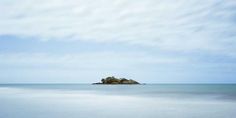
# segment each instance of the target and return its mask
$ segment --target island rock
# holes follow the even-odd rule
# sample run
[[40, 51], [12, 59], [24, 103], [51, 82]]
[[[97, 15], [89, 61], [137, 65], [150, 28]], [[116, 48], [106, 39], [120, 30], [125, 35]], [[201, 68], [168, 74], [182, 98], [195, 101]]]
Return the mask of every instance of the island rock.
[[95, 83], [92, 84], [138, 84], [140, 83], [136, 81], [131, 79], [121, 78], [115, 78], [114, 76], [110, 76], [112, 77], [109, 77], [101, 79], [101, 82]]

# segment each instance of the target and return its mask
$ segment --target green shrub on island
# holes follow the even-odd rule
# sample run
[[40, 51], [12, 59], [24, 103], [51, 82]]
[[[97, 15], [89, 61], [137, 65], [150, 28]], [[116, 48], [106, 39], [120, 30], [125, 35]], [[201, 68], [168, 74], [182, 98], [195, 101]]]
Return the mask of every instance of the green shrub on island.
[[96, 84], [138, 84], [140, 83], [136, 81], [131, 79], [121, 78], [116, 78], [113, 76], [109, 77], [108, 77], [101, 79], [101, 82], [97, 83], [93, 83]]

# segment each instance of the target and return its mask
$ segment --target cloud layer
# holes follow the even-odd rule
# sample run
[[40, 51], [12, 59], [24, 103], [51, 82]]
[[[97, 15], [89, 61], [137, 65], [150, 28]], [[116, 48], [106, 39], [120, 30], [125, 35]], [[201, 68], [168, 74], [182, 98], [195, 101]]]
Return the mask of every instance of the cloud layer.
[[121, 42], [131, 44], [135, 44], [147, 46], [164, 50], [189, 52], [194, 51], [204, 51], [229, 55], [236, 55], [236, 21], [236, 2], [233, 0], [206, 0], [202, 1], [196, 0], [180, 0], [176, 1], [168, 0], [97, 0], [29, 0], [16, 1], [0, 0], [0, 35], [12, 35], [22, 37], [31, 37], [42, 40], [82, 40], [94, 42]]
[[31, 68], [37, 67], [50, 68], [71, 69], [75, 69], [96, 70], [100, 70], [121, 69], [135, 69], [136, 67], [140, 67], [144, 65], [149, 65], [170, 64], [179, 64], [189, 62], [186, 59], [178, 57], [172, 58], [174, 57], [168, 56], [164, 57], [164, 56], [161, 57], [148, 55], [144, 53], [127, 53], [121, 52], [123, 53], [113, 52], [89, 52], [91, 53], [69, 54], [60, 54], [60, 55], [41, 53], [35, 53], [31, 54], [27, 53], [2, 54], [0, 54], [0, 64], [3, 68], [4, 66], [8, 67], [12, 67]]
[[175, 1], [171, 0], [20, 0], [0, 0], [0, 82], [94, 82], [99, 77], [114, 75], [130, 78], [135, 78], [149, 82], [230, 82], [235, 82], [236, 36], [236, 0], [179, 0]]
[[1, 73], [0, 78], [0, 82], [69, 82], [90, 83], [95, 81], [99, 78], [113, 75], [115, 76], [140, 79], [145, 78], [147, 79], [144, 81], [150, 81], [152, 75], [168, 70], [161, 65], [169, 66], [174, 65], [180, 65], [189, 61], [185, 59], [180, 57], [163, 56], [151, 55], [145, 53], [115, 52], [88, 52], [84, 53], [64, 54], [40, 53], [16, 53], [0, 54], [0, 71]]

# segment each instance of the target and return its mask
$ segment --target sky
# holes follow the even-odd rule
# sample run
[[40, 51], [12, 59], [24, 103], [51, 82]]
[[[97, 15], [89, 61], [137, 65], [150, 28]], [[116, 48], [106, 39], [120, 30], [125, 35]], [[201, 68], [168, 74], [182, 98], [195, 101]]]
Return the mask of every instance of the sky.
[[236, 0], [20, 0], [0, 0], [0, 83], [90, 83], [100, 81], [100, 79], [109, 76], [123, 77], [136, 80], [142, 83], [236, 83]]

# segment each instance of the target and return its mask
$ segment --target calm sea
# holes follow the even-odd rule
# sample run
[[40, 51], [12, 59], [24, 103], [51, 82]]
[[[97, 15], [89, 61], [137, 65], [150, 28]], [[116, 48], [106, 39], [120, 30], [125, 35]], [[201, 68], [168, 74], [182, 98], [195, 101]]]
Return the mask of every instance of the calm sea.
[[78, 84], [0, 84], [0, 118], [236, 118], [236, 84], [158, 84], [136, 85], [100, 85]]

